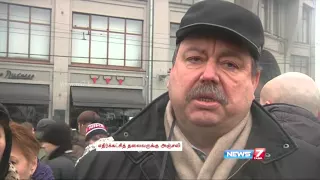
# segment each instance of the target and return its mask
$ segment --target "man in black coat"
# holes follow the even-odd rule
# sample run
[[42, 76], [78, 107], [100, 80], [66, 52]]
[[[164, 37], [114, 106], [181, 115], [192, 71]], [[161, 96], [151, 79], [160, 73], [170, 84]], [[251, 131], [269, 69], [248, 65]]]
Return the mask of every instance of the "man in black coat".
[[[76, 167], [76, 179], [206, 179], [320, 179], [320, 157], [319, 152], [314, 145], [288, 135], [283, 129], [254, 99], [254, 93], [259, 81], [260, 72], [258, 66], [258, 60], [264, 44], [264, 33], [260, 19], [253, 13], [237, 5], [224, 1], [205, 0], [191, 6], [181, 21], [179, 29], [176, 34], [177, 40], [177, 46], [174, 56], [174, 65], [171, 70], [168, 86], [168, 93], [163, 94], [146, 107], [142, 112], [131, 120], [111, 137], [116, 141], [182, 141], [184, 151], [178, 152], [156, 152], [148, 151], [136, 152], [132, 151], [114, 152], [98, 152], [94, 148], [80, 159]], [[230, 149], [253, 149], [256, 148], [266, 148], [266, 155], [264, 160], [238, 159], [224, 159], [224, 151]]]
[[260, 102], [264, 107], [281, 125], [289, 135], [302, 140], [317, 147], [320, 143], [320, 121], [316, 118], [319, 112], [320, 102], [320, 92], [316, 84], [313, 79], [306, 75], [298, 72], [288, 72], [277, 77], [268, 82], [262, 89]]

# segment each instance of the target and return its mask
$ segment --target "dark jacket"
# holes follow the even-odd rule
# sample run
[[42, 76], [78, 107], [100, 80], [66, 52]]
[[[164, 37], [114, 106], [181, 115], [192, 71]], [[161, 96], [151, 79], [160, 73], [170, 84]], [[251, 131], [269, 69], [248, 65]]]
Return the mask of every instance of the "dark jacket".
[[298, 106], [280, 103], [274, 103], [276, 104], [265, 105], [264, 107], [281, 125], [289, 135], [295, 138], [300, 139], [310, 144], [314, 144], [316, 146], [320, 146], [320, 121], [309, 111], [303, 108]]
[[[252, 129], [245, 149], [266, 148], [268, 155], [263, 161], [253, 160], [238, 160], [236, 164], [231, 171], [229, 179], [320, 179], [320, 152], [317, 148], [317, 142], [313, 142], [309, 143], [297, 138], [289, 136], [274, 118], [261, 107], [255, 100], [252, 105], [251, 110], [253, 121]], [[93, 150], [83, 157], [76, 166], [76, 179], [159, 179], [161, 173], [164, 173], [163, 179], [167, 179], [174, 180], [176, 175], [170, 154], [164, 162], [165, 152], [100, 152]], [[112, 136], [117, 141], [161, 141], [166, 140], [164, 125], [164, 114], [167, 103], [169, 99], [167, 92], [159, 97], [150, 104], [139, 114]]]
[[51, 158], [52, 155], [49, 155], [48, 159], [47, 164], [52, 170], [53, 171], [54, 179], [58, 179], [56, 180], [63, 179], [68, 180], [73, 178], [74, 176], [74, 167], [76, 160], [77, 159], [73, 156], [72, 156], [71, 152], [69, 153], [65, 153], [57, 155], [59, 156], [54, 156], [54, 158]]

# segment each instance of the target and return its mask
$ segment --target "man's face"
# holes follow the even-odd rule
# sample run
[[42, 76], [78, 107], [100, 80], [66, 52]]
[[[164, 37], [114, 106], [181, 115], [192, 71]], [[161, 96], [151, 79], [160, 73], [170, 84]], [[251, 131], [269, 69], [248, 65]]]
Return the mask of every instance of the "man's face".
[[188, 37], [180, 45], [175, 64], [171, 71], [168, 86], [171, 103], [176, 116], [180, 123], [186, 123], [195, 126], [206, 127], [215, 126], [226, 121], [235, 119], [242, 120], [248, 113], [254, 97], [254, 92], [258, 83], [260, 73], [258, 72], [256, 76], [252, 76], [252, 58], [247, 50], [239, 46], [232, 43], [205, 37]]
[[56, 149], [57, 149], [57, 146], [47, 142], [42, 142], [41, 144], [41, 148], [43, 148], [46, 152], [46, 153], [50, 154], [52, 152]]

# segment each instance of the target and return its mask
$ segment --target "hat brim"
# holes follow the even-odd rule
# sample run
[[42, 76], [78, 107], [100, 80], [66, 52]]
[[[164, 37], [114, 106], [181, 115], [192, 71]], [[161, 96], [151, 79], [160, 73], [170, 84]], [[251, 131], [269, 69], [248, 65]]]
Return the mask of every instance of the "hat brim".
[[258, 60], [260, 56], [261, 52], [261, 48], [258, 47], [251, 41], [243, 35], [229, 28], [222, 26], [214, 24], [198, 23], [196, 24], [192, 24], [188, 26], [186, 26], [178, 30], [176, 33], [177, 40], [176, 41], [177, 44], [181, 43], [186, 37], [192, 34], [200, 34], [202, 33], [211, 34], [214, 36], [221, 38], [227, 38], [227, 39], [235, 42], [239, 41], [244, 45], [245, 45], [248, 50], [255, 60]]

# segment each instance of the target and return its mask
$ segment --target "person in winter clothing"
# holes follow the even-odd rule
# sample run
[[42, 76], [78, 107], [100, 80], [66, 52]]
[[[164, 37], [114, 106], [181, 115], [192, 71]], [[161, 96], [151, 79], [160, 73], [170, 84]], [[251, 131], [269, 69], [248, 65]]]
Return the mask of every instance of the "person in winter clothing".
[[294, 137], [302, 140], [310, 144], [317, 146], [320, 144], [320, 122], [317, 118], [318, 113], [319, 113], [320, 95], [319, 89], [313, 79], [306, 75], [301, 73], [295, 72], [290, 72], [281, 75], [273, 79], [266, 84], [263, 88], [261, 92], [261, 96], [260, 103], [264, 105], [264, 107], [282, 126], [286, 130], [288, 134]]
[[[162, 151], [121, 152], [117, 151], [104, 152], [93, 150], [85, 155], [78, 163], [76, 167], [76, 179], [168, 179], [172, 180], [177, 179], [320, 179], [320, 154], [317, 148], [298, 139], [289, 136], [286, 132], [269, 113], [265, 111], [261, 105], [254, 100], [254, 93], [259, 81], [260, 72], [258, 66], [260, 54], [264, 44], [264, 31], [259, 17], [247, 9], [226, 1], [220, 1], [204, 0], [192, 5], [181, 20], [180, 27], [176, 34], [176, 50], [174, 54], [174, 63], [170, 73], [168, 85], [168, 92], [160, 96], [126, 124], [112, 136], [115, 141], [182, 141], [182, 151]], [[255, 148], [266, 148], [266, 155], [264, 160], [238, 159], [224, 159], [224, 150], [253, 149]]]
[[48, 159], [47, 163], [51, 168], [53, 172], [55, 179], [72, 179], [74, 171], [74, 166], [77, 159], [72, 154], [71, 134], [71, 130], [67, 124], [63, 123], [58, 123], [58, 122], [51, 125], [45, 130], [43, 135], [41, 139], [42, 146], [48, 154]]
[[[11, 163], [15, 166], [21, 179], [52, 180], [53, 176], [52, 171], [48, 167], [40, 163], [37, 157], [38, 152], [40, 148], [40, 145], [30, 130], [19, 124], [11, 122], [10, 127], [12, 131], [12, 140], [13, 144], [10, 159]], [[41, 174], [45, 174], [45, 176], [41, 176]]]
[[11, 120], [10, 116], [8, 111], [3, 104], [0, 103], [0, 179], [11, 180], [16, 180], [20, 179], [17, 171], [15, 167], [9, 162], [11, 152], [12, 144], [12, 135], [9, 123]]
[[109, 132], [108, 134], [107, 129], [103, 124], [99, 123], [93, 123], [89, 125], [88, 126], [86, 129], [86, 136], [85, 141], [89, 143], [90, 144], [92, 144], [101, 138], [107, 138], [109, 136]]
[[86, 128], [87, 128], [89, 124], [96, 123], [98, 123], [100, 121], [100, 117], [96, 112], [92, 111], [86, 111], [82, 112], [78, 117], [77, 120], [79, 133], [84, 136], [86, 135]]
[[261, 92], [260, 98], [260, 102], [262, 105], [269, 104], [273, 104], [282, 103], [289, 104], [297, 106], [304, 108], [312, 113], [316, 117], [318, 116], [320, 104], [320, 92], [316, 84], [313, 79], [306, 75], [302, 73], [296, 72], [288, 72], [276, 77], [267, 83], [263, 88]]
[[89, 124], [96, 123], [100, 122], [100, 117], [96, 112], [87, 110], [89, 111], [87, 111], [82, 112], [78, 117], [77, 120], [78, 127], [78, 131], [75, 135], [75, 137], [73, 143], [73, 151], [77, 158], [80, 158], [83, 154], [87, 145], [86, 141], [85, 140], [86, 132], [86, 128], [87, 128]]
[[[51, 125], [56, 123], [57, 122], [53, 120], [48, 118], [43, 118], [45, 119], [41, 119], [38, 123], [36, 129], [35, 135], [38, 141], [41, 141], [41, 139], [45, 130]], [[38, 154], [38, 157], [41, 162], [46, 163], [47, 161], [47, 154], [43, 148], [41, 147]]]

